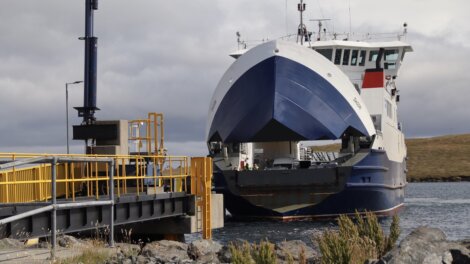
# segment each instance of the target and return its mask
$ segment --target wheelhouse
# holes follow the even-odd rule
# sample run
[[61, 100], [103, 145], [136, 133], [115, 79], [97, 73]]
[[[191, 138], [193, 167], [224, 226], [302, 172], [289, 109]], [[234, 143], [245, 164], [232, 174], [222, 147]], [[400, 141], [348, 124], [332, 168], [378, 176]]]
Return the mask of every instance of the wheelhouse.
[[412, 51], [412, 47], [408, 44], [400, 41], [386, 42], [379, 42], [373, 43], [365, 42], [345, 41], [332, 40], [328, 41], [319, 41], [311, 43], [311, 48], [319, 53], [339, 67], [346, 73], [358, 90], [362, 87], [363, 75], [366, 69], [379, 68], [383, 69], [385, 75], [396, 76], [404, 58], [406, 52]]

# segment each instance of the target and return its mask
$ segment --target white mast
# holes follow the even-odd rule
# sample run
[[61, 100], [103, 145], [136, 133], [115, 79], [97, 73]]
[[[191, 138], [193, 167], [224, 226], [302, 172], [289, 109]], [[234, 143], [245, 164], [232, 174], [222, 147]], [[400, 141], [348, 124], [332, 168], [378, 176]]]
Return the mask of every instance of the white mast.
[[306, 27], [303, 22], [303, 12], [304, 12], [306, 8], [306, 4], [302, 2], [304, 1], [302, 0], [300, 0], [300, 2], [298, 5], [298, 10], [300, 13], [300, 23], [298, 28], [297, 41], [298, 43], [300, 38], [300, 43], [303, 45], [304, 40], [308, 33]]

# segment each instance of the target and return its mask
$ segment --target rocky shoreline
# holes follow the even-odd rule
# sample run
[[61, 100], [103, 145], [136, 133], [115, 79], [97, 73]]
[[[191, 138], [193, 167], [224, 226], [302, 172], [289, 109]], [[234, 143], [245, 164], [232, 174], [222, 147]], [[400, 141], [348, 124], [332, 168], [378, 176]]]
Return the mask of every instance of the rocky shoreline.
[[406, 181], [410, 182], [470, 182], [470, 176], [443, 176], [441, 177], [425, 177], [419, 178], [411, 177]]
[[[68, 249], [76, 253], [74, 257], [59, 259], [59, 263], [76, 263], [79, 259], [77, 255], [95, 254], [99, 252], [106, 257], [98, 263], [119, 264], [168, 263], [233, 263], [234, 257], [228, 245], [222, 245], [216, 241], [204, 240], [198, 240], [187, 243], [165, 240], [151, 242], [141, 245], [125, 243], [117, 243], [115, 248], [107, 248], [103, 245], [99, 246], [95, 243], [85, 240], [78, 239], [71, 236], [63, 236], [58, 239], [58, 243], [61, 248]], [[381, 258], [368, 260], [367, 264], [420, 263], [470, 263], [470, 240], [458, 241], [448, 241], [443, 231], [437, 228], [419, 227], [408, 235], [390, 251]], [[321, 255], [316, 246], [312, 248], [302, 241], [298, 240], [291, 240], [278, 243], [274, 245], [275, 259], [272, 263], [321, 263]], [[22, 242], [11, 239], [0, 239], [0, 250], [11, 249], [33, 250], [31, 247], [25, 247]], [[236, 240], [231, 245], [247, 245], [253, 249], [254, 245], [240, 240]], [[40, 243], [37, 247], [47, 247], [46, 243]], [[33, 263], [51, 263], [46, 259], [42, 262]]]

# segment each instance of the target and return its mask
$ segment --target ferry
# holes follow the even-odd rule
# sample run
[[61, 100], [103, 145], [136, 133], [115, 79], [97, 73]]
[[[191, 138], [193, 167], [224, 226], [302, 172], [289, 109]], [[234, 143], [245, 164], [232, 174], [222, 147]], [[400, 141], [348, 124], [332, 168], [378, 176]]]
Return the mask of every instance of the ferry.
[[[406, 22], [402, 34], [398, 35], [396, 40], [377, 42], [327, 38], [319, 23], [319, 30], [314, 41], [303, 23], [304, 4], [302, 0], [298, 6], [301, 16], [296, 42], [279, 39], [266, 42], [249, 49], [244, 48], [230, 55], [236, 59], [220, 80], [210, 102], [206, 132], [209, 154], [213, 157], [214, 179], [213, 191], [224, 194], [224, 205], [234, 218], [265, 218], [285, 220], [307, 218], [330, 218], [342, 214], [351, 214], [355, 212], [372, 211], [379, 215], [392, 215], [404, 204], [404, 191], [406, 184], [406, 161], [407, 153], [404, 134], [397, 115], [397, 107], [401, 97], [395, 81], [406, 54], [414, 49], [401, 39], [406, 35]], [[337, 152], [315, 152], [302, 146], [304, 141], [336, 140], [341, 142]]]

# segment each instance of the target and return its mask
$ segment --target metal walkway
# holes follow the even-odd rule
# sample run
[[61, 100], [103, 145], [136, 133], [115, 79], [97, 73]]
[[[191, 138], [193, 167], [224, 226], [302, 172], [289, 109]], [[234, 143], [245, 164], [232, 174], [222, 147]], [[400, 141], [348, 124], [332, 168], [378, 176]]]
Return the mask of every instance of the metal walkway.
[[9, 154], [0, 154], [0, 237], [26, 238], [51, 236], [52, 247], [56, 246], [56, 233], [68, 233], [100, 228], [105, 228], [109, 234], [109, 244], [114, 245], [114, 226], [188, 215], [202, 215], [197, 221], [201, 221], [203, 238], [211, 239], [210, 208], [211, 192], [212, 162], [210, 158], [200, 158], [157, 156], [120, 156]]

